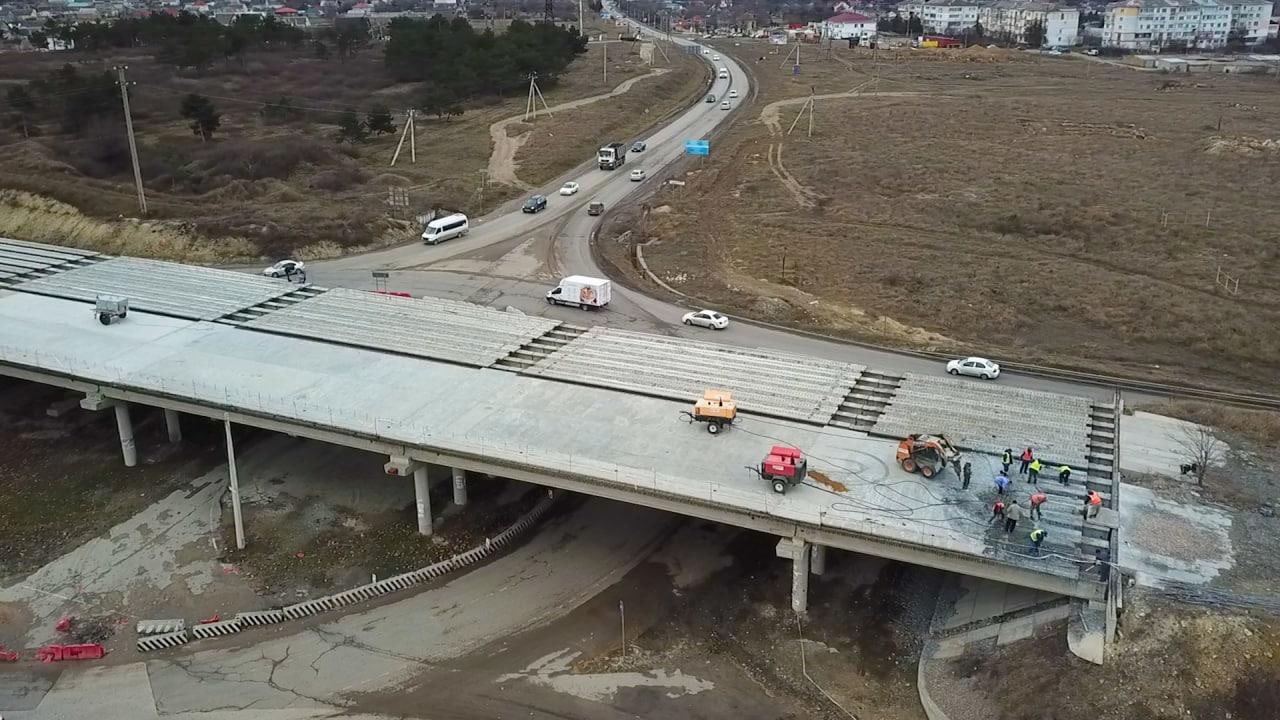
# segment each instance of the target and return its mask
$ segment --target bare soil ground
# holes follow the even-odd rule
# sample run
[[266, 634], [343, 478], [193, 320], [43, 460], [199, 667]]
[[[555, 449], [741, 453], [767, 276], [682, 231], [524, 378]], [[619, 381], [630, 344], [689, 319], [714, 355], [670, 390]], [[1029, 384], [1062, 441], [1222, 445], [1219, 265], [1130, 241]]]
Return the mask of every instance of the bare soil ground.
[[[355, 108], [362, 116], [377, 102], [393, 110], [398, 126], [417, 89], [413, 85], [393, 83], [384, 71], [381, 47], [374, 45], [349, 60], [317, 60], [309, 50], [250, 54], [243, 62], [221, 63], [202, 75], [180, 74], [142, 54], [132, 57], [78, 53], [7, 54], [0, 59], [0, 86], [44, 76], [69, 62], [82, 73], [100, 72], [127, 61], [142, 173], [147, 190], [149, 221], [136, 221], [137, 207], [123, 134], [103, 128], [78, 141], [53, 132], [26, 141], [18, 128], [0, 132], [0, 209], [0, 235], [86, 246], [105, 251], [200, 262], [224, 263], [285, 254], [315, 258], [406, 240], [415, 234], [413, 217], [438, 207], [478, 214], [481, 208], [480, 181], [491, 152], [490, 124], [524, 112], [524, 95], [469, 104], [463, 117], [447, 121], [420, 116], [417, 121], [417, 163], [409, 162], [408, 146], [394, 168], [388, 167], [399, 134], [376, 136], [364, 144], [339, 146], [334, 139], [340, 111]], [[687, 100], [697, 80], [695, 59], [669, 51], [670, 65], [657, 53], [655, 66], [673, 70], [660, 78], [636, 83], [624, 101], [608, 101], [539, 123], [523, 149], [528, 182], [540, 183], [589, 159], [599, 138], [635, 135]], [[637, 44], [613, 44], [607, 83], [601, 70], [603, 46], [591, 46], [558, 82], [544, 81], [542, 89], [549, 105], [606, 93], [622, 82], [653, 69], [640, 56]], [[195, 137], [177, 111], [183, 95], [194, 92], [209, 97], [222, 113], [222, 126], [210, 143]], [[284, 95], [301, 111], [295, 120], [266, 121], [260, 111]], [[495, 184], [484, 193], [483, 206], [515, 196], [521, 188]], [[408, 193], [409, 208], [391, 207], [392, 190]], [[615, 102], [636, 103], [649, 112], [629, 112]], [[608, 29], [594, 20], [587, 32]]]
[[186, 483], [191, 471], [198, 475], [220, 462], [216, 441], [211, 441], [213, 451], [193, 451], [203, 434], [215, 437], [216, 425], [211, 432], [194, 420], [183, 427], [190, 442], [175, 450], [167, 443], [162, 413], [135, 408], [133, 415], [140, 462], [136, 468], [124, 467], [112, 414], [73, 410], [58, 419], [45, 416], [45, 408], [70, 396], [59, 389], [4, 379], [0, 379], [0, 445], [4, 446], [0, 466], [0, 579], [23, 575], [100, 534]]
[[267, 502], [245, 504], [244, 515], [247, 549], [237, 551], [231, 513], [224, 513], [221, 546], [228, 549], [220, 559], [236, 568], [259, 594], [284, 603], [368, 582], [373, 574], [380, 578], [421, 568], [473, 547], [509, 526], [545, 495], [536, 487], [498, 479], [470, 478], [468, 505], [462, 509], [452, 505], [452, 485], [442, 476], [431, 487], [432, 504], [437, 521], [433, 536], [425, 537], [417, 533], [416, 507], [409, 487], [407, 504], [393, 510], [359, 512], [327, 498], [311, 496], [300, 498], [282, 494]]
[[1039, 638], [992, 649], [988, 654], [929, 663], [927, 670], [932, 697], [953, 720], [1171, 720], [1182, 717], [1203, 720], [1271, 720], [1280, 706], [1280, 620], [1187, 606], [1150, 597], [1140, 591], [1128, 593], [1125, 619], [1114, 657], [1100, 668], [1070, 654], [1062, 625], [1049, 626]]
[[[1280, 154], [1272, 149], [1280, 108], [1274, 78], [1242, 76], [1163, 76], [1084, 61], [983, 50], [883, 53], [813, 48], [797, 77], [768, 44], [744, 41], [721, 49], [744, 60], [760, 91], [715, 146], [706, 165], [689, 163], [686, 188], [665, 191], [652, 204], [670, 206], [666, 212], [620, 216], [601, 238], [606, 259], [639, 279], [632, 246], [642, 243], [649, 268], [675, 288], [732, 312], [871, 342], [959, 352], [1156, 378], [1275, 390], [1280, 384], [1276, 357], [1280, 347], [1280, 290], [1266, 280], [1280, 268], [1275, 221], [1280, 209]], [[811, 138], [807, 114], [787, 133], [811, 91], [817, 94]], [[1240, 280], [1239, 295], [1215, 285], [1218, 269]]]
[[855, 716], [899, 720], [918, 720], [923, 717], [914, 680], [921, 642], [932, 615], [939, 577], [932, 572], [851, 554], [829, 552], [827, 576], [810, 578], [809, 619], [799, 626], [790, 608], [790, 563], [774, 557], [776, 538], [746, 532], [731, 547], [735, 563], [690, 592], [678, 595], [667, 616], [636, 637], [632, 660], [620, 663], [617, 649], [582, 663], [577, 669], [582, 672], [660, 666], [696, 667], [698, 658], [736, 667], [772, 696], [791, 699], [797, 706], [799, 718], [847, 718], [822, 692], [826, 691]]

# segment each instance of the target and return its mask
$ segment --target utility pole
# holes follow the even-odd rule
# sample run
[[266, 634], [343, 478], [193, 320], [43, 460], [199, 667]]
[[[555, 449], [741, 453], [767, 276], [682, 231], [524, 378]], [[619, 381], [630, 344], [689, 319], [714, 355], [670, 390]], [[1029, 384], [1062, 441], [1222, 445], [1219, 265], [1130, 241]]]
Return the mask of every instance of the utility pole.
[[481, 169], [477, 171], [481, 177], [479, 188], [479, 211], [478, 215], [484, 215], [484, 204], [485, 192], [488, 182], [488, 169]]
[[125, 74], [127, 66], [115, 66], [118, 76], [118, 84], [120, 88], [129, 146], [130, 150], [140, 213], [144, 216], [148, 213], [145, 195], [141, 175], [135, 137], [132, 122], [127, 88], [128, 84]]
[[405, 142], [406, 138], [410, 138], [411, 154], [411, 161], [416, 163], [416, 144], [413, 138], [416, 134], [414, 123], [415, 110], [410, 108], [407, 112], [407, 117], [406, 122], [396, 149], [390, 162], [390, 166], [394, 167]]
[[607, 86], [607, 53], [608, 43], [602, 43], [603, 53], [603, 81]]
[[547, 116], [553, 116], [540, 90], [536, 84], [536, 73], [531, 73], [529, 90], [524, 121], [527, 122], [537, 117], [537, 103], [540, 99]]
[[579, 0], [579, 19], [578, 28], [580, 37], [585, 37], [584, 25], [584, 21], [583, 4], [582, 0]]

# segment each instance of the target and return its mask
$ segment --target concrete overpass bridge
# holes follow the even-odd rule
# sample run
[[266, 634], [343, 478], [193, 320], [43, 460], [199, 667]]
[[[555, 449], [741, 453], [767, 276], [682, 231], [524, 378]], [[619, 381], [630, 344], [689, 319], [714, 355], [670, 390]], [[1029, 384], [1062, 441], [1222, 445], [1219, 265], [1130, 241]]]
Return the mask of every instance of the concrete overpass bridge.
[[[804, 610], [809, 572], [820, 572], [829, 546], [1085, 599], [1102, 599], [1105, 589], [1081, 566], [1114, 542], [1114, 512], [1086, 522], [1079, 511], [1086, 489], [1098, 489], [1110, 505], [1118, 480], [1118, 395], [1114, 402], [930, 376], [885, 372], [852, 363], [595, 327], [590, 330], [553, 320], [438, 299], [390, 297], [352, 290], [305, 286], [225, 271], [0, 239], [0, 374], [83, 392], [85, 409], [114, 409], [126, 464], [136, 463], [130, 406], [163, 408], [172, 439], [180, 436], [181, 413], [226, 422], [229, 459], [234, 473], [230, 427], [237, 423], [384, 454], [389, 474], [415, 477], [421, 530], [431, 531], [425, 464], [453, 467], [455, 497], [465, 502], [467, 472], [481, 472], [633, 503], [778, 535], [778, 553], [794, 560], [793, 607]], [[1048, 542], [1038, 558], [989, 523], [989, 479], [997, 452], [1029, 446], [1049, 465], [1068, 464], [1076, 471], [1068, 488], [1046, 478]], [[894, 462], [896, 439], [909, 432], [946, 432], [966, 451], [976, 470], [973, 487], [963, 490], [953, 474], [927, 481], [901, 471]], [[748, 471], [774, 443], [793, 445], [807, 454], [814, 480], [781, 496]], [[683, 421], [679, 414], [707, 387], [730, 389], [739, 401], [741, 423], [715, 437]], [[90, 311], [98, 293], [128, 296], [131, 310], [125, 320], [104, 327]]]

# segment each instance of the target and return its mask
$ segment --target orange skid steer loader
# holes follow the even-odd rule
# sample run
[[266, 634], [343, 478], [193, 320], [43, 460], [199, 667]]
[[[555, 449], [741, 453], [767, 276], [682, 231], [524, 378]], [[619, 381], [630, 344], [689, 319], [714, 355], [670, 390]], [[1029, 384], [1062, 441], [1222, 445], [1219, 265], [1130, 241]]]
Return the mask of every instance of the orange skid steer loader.
[[903, 470], [909, 473], [919, 472], [926, 478], [932, 478], [950, 463], [958, 465], [961, 456], [959, 451], [944, 435], [912, 434], [900, 441], [896, 454], [896, 459]]

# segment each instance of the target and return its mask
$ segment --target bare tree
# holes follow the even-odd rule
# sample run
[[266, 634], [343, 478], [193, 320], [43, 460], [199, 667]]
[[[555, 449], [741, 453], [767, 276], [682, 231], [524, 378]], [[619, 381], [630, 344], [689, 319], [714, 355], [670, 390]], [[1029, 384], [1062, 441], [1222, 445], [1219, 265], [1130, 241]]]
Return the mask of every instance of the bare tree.
[[1225, 445], [1214, 434], [1210, 427], [1193, 423], [1184, 423], [1181, 429], [1180, 436], [1175, 438], [1185, 462], [1182, 466], [1182, 474], [1194, 473], [1198, 485], [1203, 486], [1206, 473], [1210, 466], [1218, 463], [1221, 459]]

